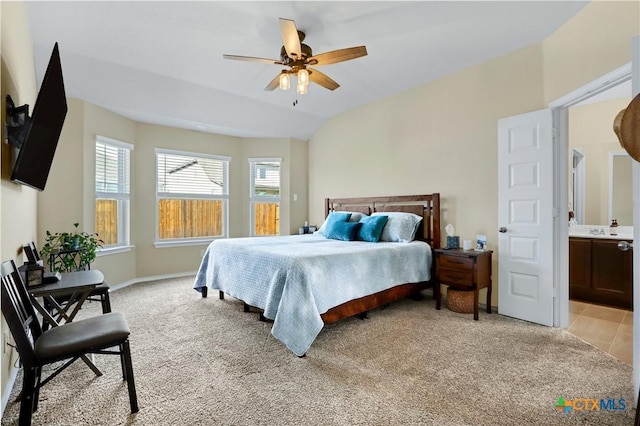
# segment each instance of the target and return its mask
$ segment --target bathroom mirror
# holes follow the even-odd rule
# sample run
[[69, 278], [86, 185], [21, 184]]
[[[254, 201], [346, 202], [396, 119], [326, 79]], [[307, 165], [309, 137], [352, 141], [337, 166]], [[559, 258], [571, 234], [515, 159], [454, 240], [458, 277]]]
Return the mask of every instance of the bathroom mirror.
[[608, 227], [614, 217], [620, 226], [632, 226], [632, 196], [631, 159], [622, 148], [613, 129], [614, 118], [629, 102], [630, 98], [616, 98], [594, 102], [586, 102], [570, 107], [568, 111], [568, 155], [570, 176], [568, 176], [568, 199], [569, 209], [573, 214], [578, 224]]
[[632, 181], [632, 158], [625, 152], [610, 152], [609, 156], [610, 160], [609, 173], [609, 208], [608, 221], [610, 224], [612, 219], [616, 219], [619, 226], [633, 226]]

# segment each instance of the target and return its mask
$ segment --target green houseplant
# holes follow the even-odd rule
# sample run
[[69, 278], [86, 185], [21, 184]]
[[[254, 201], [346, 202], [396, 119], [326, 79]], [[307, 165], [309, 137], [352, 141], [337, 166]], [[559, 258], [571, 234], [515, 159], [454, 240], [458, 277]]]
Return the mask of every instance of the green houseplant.
[[46, 259], [49, 263], [52, 271], [63, 272], [68, 272], [87, 269], [91, 263], [95, 260], [98, 248], [102, 247], [104, 243], [99, 237], [97, 233], [91, 234], [83, 231], [79, 233], [78, 229], [79, 223], [74, 223], [74, 232], [60, 232], [52, 233], [47, 229], [45, 243], [41, 249], [41, 258]]

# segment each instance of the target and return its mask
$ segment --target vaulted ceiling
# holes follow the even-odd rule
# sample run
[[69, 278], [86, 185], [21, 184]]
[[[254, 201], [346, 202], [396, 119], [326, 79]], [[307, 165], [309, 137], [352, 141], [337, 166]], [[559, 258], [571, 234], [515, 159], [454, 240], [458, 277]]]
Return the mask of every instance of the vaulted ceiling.
[[[402, 91], [408, 90], [448, 74], [542, 41], [586, 5], [581, 1], [415, 1], [407, 2], [385, 1], [322, 2], [302, 1], [215, 2], [211, 1], [46, 1], [28, 1], [27, 7], [32, 33], [38, 78], [42, 79], [54, 42], [59, 42], [67, 96], [81, 99], [137, 121], [228, 135], [248, 137], [291, 137], [306, 140], [330, 117]], [[224, 60], [223, 53], [278, 59], [282, 43], [278, 18], [291, 18], [306, 35], [305, 42], [317, 53], [366, 44], [368, 56], [318, 68], [342, 86], [332, 92], [312, 83], [306, 95], [296, 95], [294, 90], [264, 91], [265, 86], [284, 68], [278, 65]]]

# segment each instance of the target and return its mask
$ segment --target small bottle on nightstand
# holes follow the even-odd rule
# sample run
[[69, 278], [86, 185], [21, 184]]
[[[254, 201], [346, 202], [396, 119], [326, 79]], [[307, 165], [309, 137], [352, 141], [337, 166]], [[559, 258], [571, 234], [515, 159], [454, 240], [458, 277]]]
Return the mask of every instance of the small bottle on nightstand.
[[617, 228], [618, 226], [617, 219], [613, 219], [610, 226], [609, 230], [609, 234], [612, 235], [617, 235]]

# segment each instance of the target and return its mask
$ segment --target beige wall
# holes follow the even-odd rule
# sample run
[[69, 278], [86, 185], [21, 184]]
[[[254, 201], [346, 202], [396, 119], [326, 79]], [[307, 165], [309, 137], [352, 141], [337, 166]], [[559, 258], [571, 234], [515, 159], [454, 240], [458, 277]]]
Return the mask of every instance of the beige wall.
[[[376, 196], [440, 192], [442, 206], [442, 226], [452, 223], [461, 239], [475, 239], [477, 234], [487, 234], [489, 249], [497, 250], [497, 122], [500, 118], [542, 108], [542, 50], [539, 44], [454, 74], [428, 84], [352, 111], [329, 120], [310, 140], [309, 151], [310, 164], [309, 177], [310, 215], [312, 223], [321, 223], [324, 212], [322, 201], [325, 197]], [[494, 291], [492, 304], [497, 304], [497, 292]]]
[[553, 101], [631, 61], [631, 40], [633, 36], [640, 34], [640, 1], [611, 1], [592, 1], [573, 18], [551, 35], [543, 42], [544, 56], [544, 97], [546, 104]]
[[[84, 120], [82, 126], [83, 166], [82, 171], [83, 175], [81, 192], [83, 196], [81, 200], [83, 214], [82, 215], [86, 232], [94, 232], [95, 226], [95, 148], [96, 136], [102, 136], [132, 144], [136, 135], [136, 123], [111, 112], [91, 104], [75, 100], [73, 101], [83, 104]], [[137, 252], [133, 249], [131, 252], [114, 254], [107, 256], [98, 256], [93, 266], [104, 272], [109, 283], [116, 284], [136, 277]], [[131, 214], [130, 219], [131, 230], [136, 229], [137, 221], [135, 215]], [[133, 173], [130, 177], [132, 189], [136, 187], [136, 177]], [[132, 165], [136, 158], [135, 148], [131, 153]], [[135, 237], [132, 232], [130, 243], [134, 244]]]
[[327, 197], [403, 194], [441, 192], [443, 224], [453, 223], [462, 239], [472, 239], [477, 234], [487, 234], [489, 248], [494, 250], [493, 270], [494, 288], [492, 304], [498, 304], [497, 249], [496, 245], [497, 215], [497, 119], [543, 108], [550, 102], [629, 62], [631, 58], [630, 39], [640, 32], [639, 2], [593, 2], [541, 44], [531, 46], [411, 90], [342, 114], [329, 120], [311, 138], [309, 146], [309, 214], [312, 222], [321, 222], [323, 213], [322, 200]]
[[[68, 99], [69, 109], [46, 190], [39, 195], [38, 233], [43, 241], [46, 230], [55, 231], [72, 230], [73, 223], [81, 222], [80, 228], [88, 232], [94, 230], [94, 215], [95, 137], [100, 135], [132, 144], [131, 238], [132, 251], [98, 256], [93, 266], [103, 271], [108, 282], [118, 284], [142, 278], [197, 271], [205, 244], [171, 247], [155, 247], [156, 193], [155, 149], [160, 148], [188, 152], [221, 155], [231, 157], [230, 170], [229, 235], [233, 237], [249, 235], [249, 176], [248, 157], [279, 157], [283, 158], [282, 182], [281, 225], [285, 235], [300, 224], [291, 225], [290, 220], [292, 213], [297, 220], [306, 216], [306, 195], [307, 143], [288, 138], [278, 139], [239, 138], [135, 122], [91, 104], [75, 99]], [[290, 202], [290, 181], [295, 181], [294, 185], [302, 200], [294, 204]]]
[[[628, 98], [623, 98], [577, 106], [569, 108], [569, 130], [568, 134], [569, 148], [569, 160], [573, 148], [577, 148], [584, 154], [585, 168], [585, 225], [608, 225], [609, 190], [610, 184], [610, 153], [623, 151], [613, 130], [613, 121], [618, 112], [627, 106], [631, 99], [630, 95]], [[573, 193], [570, 189], [569, 195], [571, 201]], [[624, 225], [632, 225], [630, 222]]]
[[309, 220], [308, 209], [308, 142], [291, 139], [290, 160], [290, 175], [295, 177], [289, 180], [290, 190], [288, 200], [291, 206], [290, 211], [290, 232], [295, 234], [300, 226], [304, 225], [304, 222]]
[[242, 164], [240, 139], [232, 137], [138, 123], [135, 142], [135, 160], [132, 165], [136, 181], [133, 197], [132, 211], [137, 224], [136, 229], [132, 229], [135, 240], [137, 256], [137, 266], [136, 277], [144, 277], [192, 271], [197, 270], [201, 257], [201, 251], [205, 249], [206, 245], [154, 248], [156, 211], [156, 192], [155, 149], [159, 148], [198, 153], [221, 155], [231, 157], [229, 172], [230, 187], [229, 222], [229, 232], [231, 236], [242, 235], [243, 226], [241, 222], [242, 216], [237, 213], [242, 209], [242, 189], [240, 184], [242, 177], [241, 170]]
[[[135, 122], [126, 119], [103, 109], [76, 99], [69, 98], [67, 102], [69, 107], [45, 191], [39, 194], [38, 203], [38, 248], [43, 245], [47, 229], [52, 232], [73, 231], [73, 223], [80, 223], [79, 229], [90, 233], [94, 231], [95, 163], [95, 139], [97, 135], [131, 143], [135, 136]], [[92, 266], [105, 272], [107, 282], [118, 283], [136, 278], [136, 251], [131, 252], [98, 257]], [[132, 229], [136, 221], [132, 216]], [[132, 158], [136, 155], [134, 150]]]
[[613, 181], [612, 188], [612, 219], [616, 219], [619, 226], [633, 226], [633, 189], [632, 166], [633, 160], [627, 153], [612, 156], [612, 177]]
[[[6, 110], [5, 99], [6, 95], [10, 95], [16, 105], [29, 104], [32, 110], [37, 94], [37, 86], [33, 56], [32, 43], [25, 5], [21, 2], [0, 2], [1, 22], [1, 115], [4, 119]], [[0, 259], [5, 260], [14, 259], [18, 265], [22, 264], [21, 246], [25, 243], [36, 239], [37, 191], [10, 181], [12, 153], [9, 147], [2, 142], [0, 156], [2, 162], [0, 188]], [[3, 316], [0, 321], [2, 332], [0, 344], [2, 348], [0, 376], [3, 396], [12, 370], [12, 366], [17, 358], [17, 354], [7, 346], [5, 337], [10, 335]]]
[[[299, 227], [303, 225], [306, 219], [307, 165], [307, 143], [299, 140], [287, 138], [247, 138], [242, 141], [244, 163], [242, 164], [243, 212], [243, 216], [247, 218], [246, 227], [240, 235], [249, 235], [250, 229], [250, 208], [249, 195], [250, 181], [249, 158], [281, 158], [281, 197], [280, 220], [280, 235], [296, 234]], [[297, 201], [293, 201], [293, 194], [296, 194]]]

